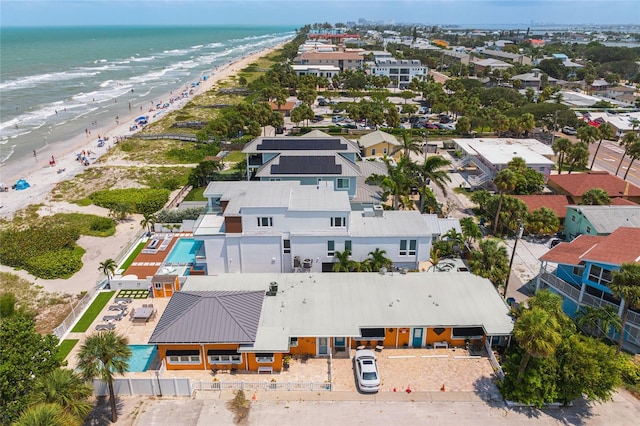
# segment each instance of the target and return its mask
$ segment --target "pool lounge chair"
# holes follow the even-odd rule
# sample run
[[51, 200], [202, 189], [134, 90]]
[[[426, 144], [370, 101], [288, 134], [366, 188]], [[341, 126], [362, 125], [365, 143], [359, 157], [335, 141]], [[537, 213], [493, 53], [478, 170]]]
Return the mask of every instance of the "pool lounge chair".
[[127, 309], [127, 307], [122, 305], [110, 305], [108, 308], [109, 311], [123, 311]]
[[107, 315], [103, 316], [103, 321], [119, 321], [126, 315], [126, 311], [120, 311], [120, 313], [116, 315]]
[[115, 324], [111, 323], [107, 324], [98, 324], [95, 326], [95, 330], [97, 331], [114, 330], [115, 328]]
[[116, 297], [114, 300], [115, 303], [127, 303], [127, 304], [132, 302], [132, 299], [130, 298]]

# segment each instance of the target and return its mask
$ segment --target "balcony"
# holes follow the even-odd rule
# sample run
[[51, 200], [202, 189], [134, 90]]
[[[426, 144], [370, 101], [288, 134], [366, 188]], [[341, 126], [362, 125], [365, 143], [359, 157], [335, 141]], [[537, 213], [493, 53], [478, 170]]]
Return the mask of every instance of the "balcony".
[[[559, 292], [581, 306], [601, 307], [608, 306], [613, 307], [616, 311], [619, 309], [619, 305], [608, 301], [585, 292], [582, 299], [582, 302], [579, 302], [580, 296], [580, 287], [565, 281], [548, 272], [543, 272], [540, 276], [541, 281], [544, 286], [550, 287]], [[633, 310], [629, 310], [627, 324], [640, 328], [640, 313]]]

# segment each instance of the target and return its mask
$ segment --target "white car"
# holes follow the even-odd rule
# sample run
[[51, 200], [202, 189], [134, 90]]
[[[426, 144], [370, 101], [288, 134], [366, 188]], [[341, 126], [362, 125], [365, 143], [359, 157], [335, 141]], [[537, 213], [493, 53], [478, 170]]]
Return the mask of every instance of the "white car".
[[376, 357], [373, 351], [364, 349], [356, 351], [354, 359], [359, 390], [362, 392], [378, 392], [380, 385], [380, 379], [377, 367]]

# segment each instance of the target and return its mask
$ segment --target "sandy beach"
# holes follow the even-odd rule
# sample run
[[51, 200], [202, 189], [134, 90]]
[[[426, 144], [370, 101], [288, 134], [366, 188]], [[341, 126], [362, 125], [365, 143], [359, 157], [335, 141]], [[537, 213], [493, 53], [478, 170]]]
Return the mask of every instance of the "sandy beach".
[[[173, 111], [180, 109], [194, 97], [211, 90], [219, 81], [225, 80], [257, 59], [271, 52], [278, 47], [258, 51], [211, 71], [208, 78], [200, 81], [197, 87], [189, 87], [190, 82], [185, 82], [188, 91], [193, 89], [193, 94], [172, 103], [165, 109], [152, 111], [132, 111], [129, 115], [120, 117], [117, 125], [115, 118], [111, 124], [106, 124], [90, 130], [90, 134], [83, 132], [70, 140], [50, 142], [47, 148], [38, 152], [36, 156], [19, 163], [3, 166], [0, 171], [0, 181], [10, 188], [19, 179], [25, 179], [31, 186], [24, 190], [15, 190], [11, 189], [7, 192], [0, 192], [0, 218], [10, 219], [16, 212], [34, 204], [46, 202], [52, 190], [57, 183], [71, 179], [89, 167], [114, 144], [116, 138], [134, 134], [130, 129], [136, 117], [143, 115], [149, 116], [149, 123], [153, 123]], [[90, 152], [87, 156], [90, 164], [86, 167], [77, 160], [77, 153]], [[174, 95], [168, 92], [158, 103], [168, 103]], [[98, 147], [98, 135], [109, 138], [102, 147]]]
[[[47, 151], [37, 152], [37, 157], [25, 164], [20, 164], [1, 169], [0, 181], [10, 186], [20, 179], [25, 179], [31, 186], [24, 190], [15, 190], [11, 189], [7, 192], [0, 192], [0, 217], [10, 219], [17, 212], [33, 204], [44, 204], [39, 211], [40, 216], [51, 215], [62, 212], [77, 212], [107, 216], [108, 210], [93, 205], [84, 207], [62, 201], [49, 201], [50, 193], [57, 183], [71, 179], [88, 168], [113, 145], [115, 138], [133, 134], [129, 129], [135, 118], [141, 115], [148, 115], [150, 124], [170, 112], [180, 109], [192, 98], [210, 90], [220, 81], [228, 78], [254, 61], [278, 48], [274, 47], [253, 53], [212, 72], [207, 80], [202, 80], [189, 97], [174, 102], [158, 116], [154, 118], [154, 112], [134, 113], [126, 117], [121, 117], [120, 124], [107, 125], [91, 131], [91, 136], [82, 133], [71, 140], [52, 143]], [[45, 291], [77, 294], [93, 286], [102, 277], [98, 270], [100, 262], [110, 258], [115, 258], [120, 252], [140, 230], [141, 215], [132, 215], [126, 220], [117, 225], [116, 234], [108, 239], [82, 236], [77, 243], [87, 251], [82, 258], [83, 268], [70, 279], [43, 280], [35, 277], [22, 270], [16, 270], [5, 265], [0, 265], [0, 271], [13, 273], [42, 287]], [[89, 166], [82, 165], [76, 158], [76, 154], [89, 151]], [[98, 135], [110, 137], [103, 147], [98, 147]], [[56, 160], [54, 165], [48, 164], [52, 157]], [[169, 100], [172, 95], [168, 93], [163, 99]]]

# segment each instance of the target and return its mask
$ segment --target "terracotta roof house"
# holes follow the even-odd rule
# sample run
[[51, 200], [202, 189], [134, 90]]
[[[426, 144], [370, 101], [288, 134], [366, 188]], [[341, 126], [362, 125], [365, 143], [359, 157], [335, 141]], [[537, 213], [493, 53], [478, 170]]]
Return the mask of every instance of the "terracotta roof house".
[[363, 55], [359, 52], [345, 51], [326, 52], [308, 51], [310, 52], [305, 52], [296, 57], [293, 62], [296, 65], [330, 65], [338, 67], [340, 71], [361, 69], [363, 67], [364, 59]]
[[[536, 292], [541, 289], [548, 288], [563, 297], [563, 309], [571, 318], [584, 306], [597, 308], [607, 306], [611, 307], [620, 315], [622, 311], [621, 301], [609, 288], [613, 272], [619, 269], [622, 263], [637, 262], [640, 257], [640, 228], [620, 227], [607, 236], [580, 235], [572, 241], [558, 244], [541, 257], [541, 271], [536, 280]], [[640, 306], [631, 306], [624, 332], [623, 348], [633, 353], [640, 353]], [[619, 339], [619, 334], [607, 329], [606, 334], [615, 340]], [[555, 269], [549, 264], [556, 264]]]
[[513, 197], [521, 200], [526, 204], [529, 212], [540, 209], [542, 207], [546, 207], [554, 211], [554, 212], [562, 222], [565, 219], [566, 215], [567, 206], [572, 204], [571, 199], [565, 195], [513, 195]]
[[291, 113], [291, 112], [296, 106], [295, 102], [287, 102], [282, 105], [278, 106], [277, 104], [273, 102], [268, 102], [271, 107], [273, 111], [278, 111], [283, 113], [285, 117], [289, 117]]
[[556, 175], [550, 175], [547, 184], [555, 193], [569, 196], [573, 199], [573, 204], [580, 204], [582, 201], [582, 195], [587, 191], [594, 188], [600, 188], [604, 190], [611, 199], [618, 198], [624, 198], [636, 203], [640, 203], [640, 188], [624, 180], [605, 171], [592, 171], [585, 173], [579, 173]]

